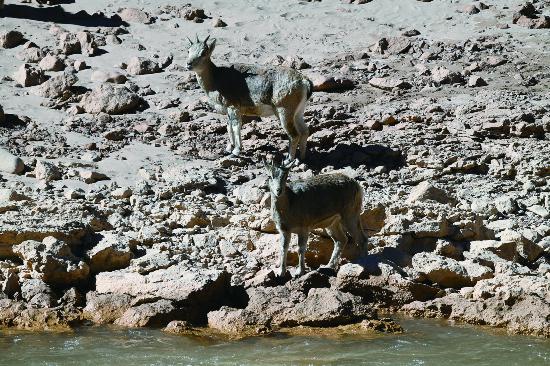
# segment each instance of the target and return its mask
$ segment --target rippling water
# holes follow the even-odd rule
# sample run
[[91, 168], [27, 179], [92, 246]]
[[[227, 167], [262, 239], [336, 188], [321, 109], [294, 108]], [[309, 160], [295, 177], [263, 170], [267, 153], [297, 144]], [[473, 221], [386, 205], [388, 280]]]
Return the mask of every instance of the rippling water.
[[231, 341], [169, 335], [157, 330], [145, 329], [132, 330], [101, 327], [83, 327], [72, 333], [41, 333], [0, 331], [0, 365], [55, 365], [59, 364], [98, 365], [271, 365], [355, 365], [359, 364], [378, 365], [492, 365], [504, 366], [511, 365], [550, 365], [550, 340], [524, 336], [508, 336], [496, 331], [465, 326], [449, 326], [444, 321], [401, 319], [401, 323], [406, 330], [405, 334], [395, 335], [350, 336], [291, 336], [282, 334]]

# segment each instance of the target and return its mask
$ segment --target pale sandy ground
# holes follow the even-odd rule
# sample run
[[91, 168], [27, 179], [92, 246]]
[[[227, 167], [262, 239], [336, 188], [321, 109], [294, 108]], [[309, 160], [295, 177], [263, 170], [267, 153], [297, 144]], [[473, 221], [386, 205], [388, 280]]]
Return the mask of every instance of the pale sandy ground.
[[[225, 28], [213, 28], [210, 21], [199, 24], [181, 19], [159, 20], [153, 25], [131, 24], [131, 37], [148, 48], [145, 52], [122, 45], [102, 47], [108, 52], [98, 57], [83, 57], [91, 68], [79, 73], [79, 85], [92, 87], [89, 77], [93, 69], [110, 69], [116, 64], [138, 54], [173, 54], [176, 63], [183, 64], [186, 56], [186, 37], [211, 35], [219, 40], [214, 60], [220, 63], [232, 62], [261, 63], [275, 55], [299, 55], [312, 64], [345, 52], [353, 52], [365, 49], [380, 37], [398, 35], [405, 30], [416, 29], [421, 32], [420, 37], [432, 40], [464, 40], [484, 34], [521, 40], [526, 50], [532, 50], [539, 57], [549, 58], [550, 46], [548, 32], [544, 30], [536, 32], [512, 25], [511, 29], [503, 30], [496, 26], [500, 23], [511, 24], [511, 10], [504, 8], [522, 4], [522, 0], [487, 1], [491, 8], [473, 16], [456, 11], [472, 1], [449, 1], [437, 0], [427, 3], [411, 0], [376, 0], [366, 4], [358, 5], [326, 0], [321, 2], [283, 1], [192, 1], [193, 6], [204, 8], [208, 15], [222, 18], [229, 26]], [[177, 158], [167, 149], [135, 144], [125, 148], [100, 163], [100, 168], [107, 169], [112, 179], [131, 180], [139, 166], [155, 163], [172, 164]], [[62, 131], [61, 126], [66, 113], [39, 106], [42, 99], [0, 82], [0, 103], [7, 113], [28, 116], [40, 124]], [[122, 7], [137, 7], [153, 13], [164, 5], [183, 5], [189, 1], [80, 1], [62, 6], [68, 13], [84, 10], [90, 13], [102, 10], [108, 17]], [[0, 28], [20, 30], [29, 39], [41, 46], [54, 46], [55, 39], [47, 32], [53, 23], [45, 15], [43, 20], [0, 18]], [[139, 76], [139, 85], [151, 84], [156, 92], [169, 96], [180, 97], [184, 103], [201, 98], [202, 92], [181, 93], [175, 90], [173, 83], [162, 74]], [[0, 77], [11, 75], [22, 62], [13, 57], [17, 51], [0, 49]], [[69, 144], [79, 145], [94, 139], [80, 134], [64, 132]], [[69, 30], [75, 31], [87, 28], [68, 22], [61, 25]], [[373, 102], [368, 95], [359, 95], [357, 101]], [[14, 1], [7, 1], [6, 6], [27, 6]], [[117, 163], [121, 155], [130, 160]], [[83, 58], [81, 55], [72, 55], [76, 59]]]

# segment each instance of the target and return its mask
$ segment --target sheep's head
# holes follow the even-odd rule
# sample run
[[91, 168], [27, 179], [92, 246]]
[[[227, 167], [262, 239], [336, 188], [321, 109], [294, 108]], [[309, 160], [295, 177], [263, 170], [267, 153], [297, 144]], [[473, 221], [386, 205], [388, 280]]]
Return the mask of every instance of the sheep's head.
[[195, 42], [188, 38], [189, 43], [190, 45], [188, 50], [187, 69], [193, 71], [199, 71], [207, 65], [210, 60], [211, 55], [214, 49], [216, 44], [216, 40], [214, 39], [208, 44], [209, 36], [202, 41], [199, 40], [197, 35]]

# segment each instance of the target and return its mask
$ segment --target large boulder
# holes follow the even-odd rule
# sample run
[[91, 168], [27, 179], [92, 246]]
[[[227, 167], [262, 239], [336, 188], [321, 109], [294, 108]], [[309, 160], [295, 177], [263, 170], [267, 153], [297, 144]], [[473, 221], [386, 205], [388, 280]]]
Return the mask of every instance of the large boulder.
[[99, 238], [98, 242], [91, 249], [87, 251], [86, 255], [92, 273], [96, 273], [106, 271], [111, 271], [121, 269], [127, 267], [134, 256], [133, 250], [136, 246], [131, 243], [129, 238], [121, 234], [110, 232], [102, 232], [97, 234]]
[[48, 182], [61, 179], [61, 173], [55, 164], [49, 161], [42, 160], [38, 160], [35, 167], [34, 173], [36, 178], [44, 181]]
[[550, 337], [550, 281], [543, 276], [498, 274], [493, 278], [479, 281], [474, 287], [466, 287], [458, 293], [453, 293], [444, 297], [424, 302], [417, 301], [403, 306], [402, 310], [414, 316], [439, 317], [476, 324], [483, 324], [498, 327], [504, 327], [512, 333], [526, 334]]
[[74, 85], [79, 79], [74, 75], [69, 73], [63, 73], [63, 74], [53, 77], [41, 84], [33, 87], [32, 91], [35, 95], [46, 98], [56, 98], [60, 97]]
[[86, 305], [83, 311], [83, 317], [97, 324], [107, 324], [112, 323], [123, 315], [132, 305], [133, 299], [131, 296], [124, 294], [114, 294], [110, 293], [100, 294], [95, 291], [91, 291], [86, 294]]
[[81, 100], [80, 105], [87, 113], [96, 114], [103, 112], [110, 114], [118, 114], [129, 113], [135, 111], [139, 105], [141, 100], [139, 96], [132, 92], [124, 86], [115, 86], [109, 83], [103, 83], [95, 88], [94, 90], [85, 94]]
[[13, 174], [21, 174], [25, 167], [23, 162], [20, 158], [15, 156], [5, 149], [0, 146], [0, 171], [3, 172]]
[[162, 268], [145, 274], [141, 274], [134, 271], [133, 266], [123, 270], [99, 273], [96, 277], [96, 291], [100, 294], [128, 295], [134, 298], [149, 299], [163, 299], [172, 301], [178, 309], [185, 308], [185, 319], [193, 322], [204, 322], [208, 311], [218, 307], [226, 301], [230, 285], [230, 275], [224, 271], [188, 267], [184, 262], [166, 268]]
[[23, 35], [22, 33], [18, 31], [11, 30], [9, 31], [0, 31], [0, 48], [12, 48], [17, 46], [23, 42]]
[[20, 85], [24, 87], [28, 87], [38, 85], [44, 82], [47, 78], [42, 70], [28, 64], [22, 64], [18, 69], [13, 75], [13, 79]]
[[155, 61], [148, 58], [142, 57], [134, 57], [128, 62], [126, 70], [130, 75], [139, 75], [156, 73], [162, 70], [161, 66]]
[[13, 247], [13, 251], [24, 263], [27, 268], [32, 271], [33, 277], [41, 279], [47, 284], [58, 285], [68, 285], [85, 283], [89, 277], [89, 269], [88, 265], [75, 256], [73, 254], [69, 246], [65, 243], [52, 237], [46, 237], [42, 242], [31, 240], [26, 241]]
[[422, 252], [414, 255], [412, 259], [412, 265], [415, 270], [426, 276], [427, 279], [433, 283], [436, 283], [443, 287], [458, 288], [474, 284], [480, 279], [492, 277], [492, 272], [488, 267], [482, 266], [471, 261], [460, 262], [454, 259], [445, 257], [434, 253]]

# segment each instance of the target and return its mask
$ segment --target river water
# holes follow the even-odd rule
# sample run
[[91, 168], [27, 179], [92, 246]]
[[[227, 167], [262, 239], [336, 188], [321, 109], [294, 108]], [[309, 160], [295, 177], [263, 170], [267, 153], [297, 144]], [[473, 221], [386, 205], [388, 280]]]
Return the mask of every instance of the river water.
[[166, 334], [158, 330], [146, 329], [125, 329], [102, 327], [81, 327], [74, 332], [60, 333], [38, 333], [15, 331], [0, 331], [0, 365], [203, 365], [402, 365], [495, 365], [499, 366], [518, 365], [550, 365], [550, 340], [533, 337], [509, 336], [500, 331], [464, 325], [451, 327], [446, 321], [407, 319], [398, 319], [407, 332], [397, 335], [350, 335], [344, 336], [326, 335], [310, 336], [280, 334], [236, 340], [225, 340]]

